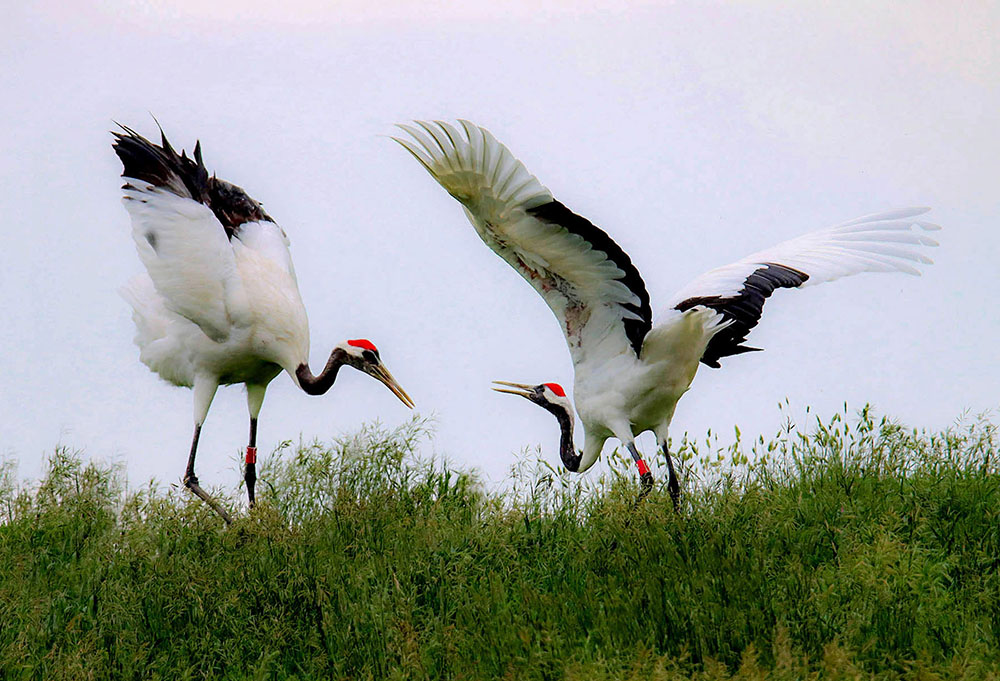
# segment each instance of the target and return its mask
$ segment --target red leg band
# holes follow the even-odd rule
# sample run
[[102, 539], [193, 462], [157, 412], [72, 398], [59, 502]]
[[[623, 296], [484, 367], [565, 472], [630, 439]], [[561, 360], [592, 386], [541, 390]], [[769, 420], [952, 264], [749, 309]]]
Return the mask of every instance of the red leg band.
[[637, 461], [637, 465], [640, 475], [644, 475], [650, 472], [650, 470], [644, 461], [641, 459]]
[[248, 446], [247, 448], [245, 462], [248, 464], [255, 464], [257, 459], [257, 451], [256, 447], [252, 447]]

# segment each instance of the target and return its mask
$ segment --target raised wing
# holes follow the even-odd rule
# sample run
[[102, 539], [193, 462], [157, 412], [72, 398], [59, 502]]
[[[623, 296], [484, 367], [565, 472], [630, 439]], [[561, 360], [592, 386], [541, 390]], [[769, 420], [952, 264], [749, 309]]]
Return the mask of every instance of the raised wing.
[[[128, 128], [122, 133], [115, 133], [114, 149], [123, 163], [125, 180], [123, 202], [132, 219], [133, 236], [139, 256], [168, 308], [196, 324], [211, 338], [219, 342], [227, 339], [233, 327], [242, 327], [250, 324], [250, 310], [229, 238], [239, 231], [241, 215], [254, 200], [225, 201], [227, 193], [232, 193], [233, 186], [209, 177], [201, 160], [200, 145], [196, 146], [195, 161], [176, 154], [164, 137], [162, 146], [155, 145]], [[218, 217], [220, 213], [225, 217], [228, 230]], [[214, 202], [214, 210], [205, 204]]]
[[164, 189], [175, 195], [204, 204], [210, 203], [209, 187], [211, 179], [202, 160], [200, 142], [196, 142], [193, 159], [188, 158], [184, 152], [178, 155], [168, 141], [161, 128], [161, 145], [156, 145], [126, 126], [120, 125], [122, 132], [113, 131], [113, 148], [123, 164], [123, 177], [136, 179], [143, 183]]
[[290, 242], [283, 229], [273, 222], [269, 221], [258, 221], [241, 225], [235, 238], [231, 240], [235, 251], [241, 246], [253, 251], [258, 257], [267, 259], [288, 273], [298, 285], [290, 250]]
[[[671, 310], [684, 311], [700, 306], [715, 310], [727, 323], [711, 339], [701, 359], [704, 364], [718, 368], [722, 357], [758, 350], [743, 344], [748, 334], [760, 319], [765, 300], [778, 288], [799, 288], [863, 272], [900, 272], [919, 275], [918, 264], [932, 264], [931, 260], [920, 252], [919, 248], [936, 246], [937, 242], [920, 233], [941, 229], [936, 224], [913, 219], [927, 212], [928, 208], [909, 208], [896, 211], [865, 216], [837, 226], [813, 232], [760, 251], [738, 261], [712, 270], [696, 278], [675, 295], [669, 305]], [[655, 342], [655, 328], [648, 341]]]
[[593, 352], [634, 352], [638, 355], [652, 319], [649, 297], [639, 273], [627, 255], [606, 233], [553, 198], [551, 193], [488, 130], [460, 120], [461, 130], [442, 122], [399, 125], [412, 139], [393, 138], [413, 155], [444, 188], [465, 207], [468, 218], [484, 242], [528, 281], [549, 305], [560, 323], [576, 364]]

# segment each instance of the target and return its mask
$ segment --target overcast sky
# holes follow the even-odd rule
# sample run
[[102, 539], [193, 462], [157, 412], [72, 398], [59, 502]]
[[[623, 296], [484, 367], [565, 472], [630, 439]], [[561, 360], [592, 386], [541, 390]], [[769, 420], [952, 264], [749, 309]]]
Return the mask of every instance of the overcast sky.
[[[492, 130], [560, 200], [610, 233], [642, 271], [655, 310], [693, 276], [781, 240], [869, 213], [914, 205], [932, 206], [941, 244], [924, 276], [867, 275], [773, 296], [749, 342], [766, 352], [728, 359], [720, 371], [703, 368], [675, 414], [672, 433], [772, 433], [780, 422], [779, 400], [826, 415], [867, 403], [913, 427], [944, 428], [964, 413], [1000, 407], [1000, 266], [999, 4], [984, 2], [728, 2], [623, 3], [533, 2], [194, 1], [141, 3], [111, 0], [98, 3], [14, 3], [0, 28], [0, 214], [3, 226], [0, 281], [5, 321], [0, 327], [0, 455], [18, 460], [22, 477], [38, 476], [44, 455], [60, 443], [126, 465], [131, 481], [179, 482], [192, 429], [190, 391], [165, 384], [138, 362], [129, 310], [116, 289], [140, 269], [120, 199], [120, 165], [110, 146], [113, 119], [153, 136], [155, 114], [176, 146], [190, 149], [199, 137], [209, 169], [248, 190], [288, 232], [303, 297], [310, 314], [314, 368], [341, 339], [369, 337], [424, 415], [436, 418], [436, 437], [426, 448], [500, 482], [519, 451], [537, 445], [557, 464], [557, 422], [540, 408], [490, 390], [491, 379], [572, 384], [572, 368], [559, 327], [540, 297], [477, 238], [458, 205], [408, 155], [386, 138], [396, 121], [467, 118]], [[284, 439], [331, 439], [373, 419], [399, 425], [411, 415], [382, 385], [346, 369], [326, 397], [308, 397], [283, 374], [271, 384], [261, 417], [259, 446], [263, 456]], [[242, 388], [221, 388], [203, 432], [198, 469], [203, 484], [235, 487], [248, 424]], [[655, 444], [648, 434], [639, 445], [650, 454]]]

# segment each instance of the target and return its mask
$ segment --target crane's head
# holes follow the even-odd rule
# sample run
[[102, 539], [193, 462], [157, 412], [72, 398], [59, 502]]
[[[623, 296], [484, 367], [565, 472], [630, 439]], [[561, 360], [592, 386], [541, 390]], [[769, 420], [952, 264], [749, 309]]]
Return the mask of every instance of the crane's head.
[[546, 383], [535, 385], [530, 385], [501, 381], [493, 381], [496, 384], [507, 388], [493, 387], [494, 391], [521, 396], [555, 414], [566, 413], [572, 420], [573, 412], [572, 406], [563, 388], [558, 383]]
[[365, 339], [346, 340], [336, 347], [344, 354], [343, 362], [373, 377], [381, 382], [408, 407], [413, 408], [414, 404], [412, 400], [399, 384], [381, 361], [378, 350], [374, 344]]
[[494, 391], [521, 396], [538, 405], [555, 415], [559, 423], [561, 432], [560, 455], [564, 465], [571, 472], [580, 472], [581, 454], [576, 452], [573, 442], [573, 434], [574, 414], [572, 406], [562, 387], [556, 383], [546, 383], [535, 385], [529, 385], [500, 381], [493, 381], [498, 385], [507, 387], [494, 387]]

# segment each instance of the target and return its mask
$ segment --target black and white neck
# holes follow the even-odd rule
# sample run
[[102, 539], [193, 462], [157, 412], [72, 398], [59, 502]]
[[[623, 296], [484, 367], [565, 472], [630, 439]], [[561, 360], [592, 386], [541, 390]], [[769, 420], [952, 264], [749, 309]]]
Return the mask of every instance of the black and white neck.
[[341, 367], [347, 365], [371, 376], [382, 383], [408, 407], [413, 408], [414, 403], [381, 361], [378, 349], [370, 341], [363, 339], [347, 340], [336, 346], [331, 353], [324, 368], [318, 376], [313, 374], [307, 363], [303, 362], [297, 366], [294, 373], [299, 385], [305, 393], [312, 395], [321, 395], [327, 392], [335, 382]]
[[318, 376], [313, 374], [307, 363], [302, 363], [296, 369], [295, 374], [299, 384], [303, 391], [311, 395], [321, 395], [326, 393], [332, 386], [336, 380], [340, 368], [347, 363], [347, 353], [338, 345], [332, 351], [324, 368]]
[[565, 467], [571, 472], [578, 472], [582, 454], [576, 450], [573, 438], [573, 430], [574, 424], [572, 411], [559, 404], [550, 403], [541, 405], [556, 417], [560, 428], [560, 457]]
[[500, 381], [494, 381], [497, 385], [507, 386], [503, 388], [493, 387], [495, 391], [510, 394], [519, 395], [540, 406], [554, 415], [560, 425], [560, 457], [565, 467], [571, 472], [579, 472], [582, 454], [576, 450], [573, 439], [574, 421], [574, 415], [573, 408], [562, 387], [555, 383], [547, 383], [536, 385], [530, 385]]

